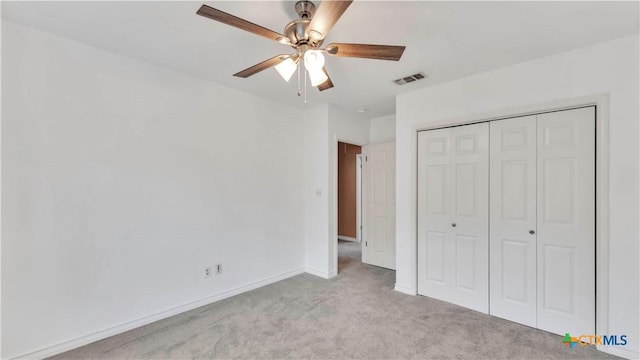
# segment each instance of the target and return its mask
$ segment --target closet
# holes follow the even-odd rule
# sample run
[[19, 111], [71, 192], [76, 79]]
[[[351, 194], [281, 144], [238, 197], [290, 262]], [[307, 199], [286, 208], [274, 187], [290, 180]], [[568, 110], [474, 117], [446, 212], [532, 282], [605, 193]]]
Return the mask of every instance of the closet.
[[580, 108], [420, 132], [418, 136], [418, 293], [558, 334], [595, 332], [595, 106]]

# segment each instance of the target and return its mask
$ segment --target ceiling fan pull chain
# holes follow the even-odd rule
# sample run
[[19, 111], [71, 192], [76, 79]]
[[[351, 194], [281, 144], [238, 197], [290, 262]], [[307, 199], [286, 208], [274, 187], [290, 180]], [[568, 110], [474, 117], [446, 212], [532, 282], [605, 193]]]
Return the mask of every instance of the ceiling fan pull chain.
[[305, 72], [304, 81], [304, 100], [305, 108], [307, 105], [307, 77]]
[[298, 82], [298, 90], [297, 95], [300, 96], [301, 96], [301, 81], [300, 77], [301, 71], [301, 65], [299, 60], [298, 63], [298, 68], [297, 72]]

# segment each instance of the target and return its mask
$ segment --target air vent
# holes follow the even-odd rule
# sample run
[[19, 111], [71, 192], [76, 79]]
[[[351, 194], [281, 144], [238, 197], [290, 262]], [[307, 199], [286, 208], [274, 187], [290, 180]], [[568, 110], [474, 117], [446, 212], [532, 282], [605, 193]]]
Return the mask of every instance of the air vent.
[[420, 73], [415, 74], [398, 79], [392, 81], [398, 85], [403, 85], [423, 79], [427, 78], [427, 77], [424, 73], [420, 72]]

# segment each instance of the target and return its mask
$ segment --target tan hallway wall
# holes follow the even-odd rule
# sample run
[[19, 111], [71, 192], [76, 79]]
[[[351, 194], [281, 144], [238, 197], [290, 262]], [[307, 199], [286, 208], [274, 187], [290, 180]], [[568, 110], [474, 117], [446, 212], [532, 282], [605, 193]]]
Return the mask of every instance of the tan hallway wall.
[[360, 146], [338, 142], [338, 156], [338, 235], [348, 237], [356, 238], [357, 234], [356, 207], [356, 156], [362, 152]]

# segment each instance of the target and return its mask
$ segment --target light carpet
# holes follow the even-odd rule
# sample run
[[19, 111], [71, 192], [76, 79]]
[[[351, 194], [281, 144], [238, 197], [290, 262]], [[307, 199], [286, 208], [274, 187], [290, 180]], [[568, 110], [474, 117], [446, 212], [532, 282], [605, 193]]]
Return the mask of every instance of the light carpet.
[[589, 358], [608, 359], [617, 358], [601, 352], [590, 346], [577, 346], [571, 349], [562, 344], [562, 337], [423, 296], [410, 296], [394, 291], [395, 271], [360, 263], [360, 243], [339, 242], [339, 275], [330, 281], [306, 274], [297, 276], [135, 329], [56, 356], [55, 359], [226, 359], [239, 358], [276, 359], [310, 358], [319, 359], [567, 359]]

